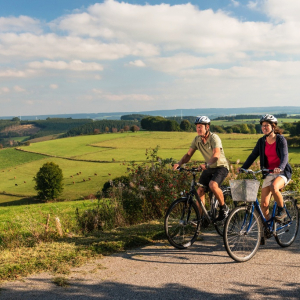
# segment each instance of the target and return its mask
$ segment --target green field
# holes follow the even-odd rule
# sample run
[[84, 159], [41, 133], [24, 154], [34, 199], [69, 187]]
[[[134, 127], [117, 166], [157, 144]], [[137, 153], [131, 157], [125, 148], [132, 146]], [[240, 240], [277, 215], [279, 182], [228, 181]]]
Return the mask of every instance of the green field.
[[[254, 125], [259, 123], [259, 119], [237, 119], [233, 121], [221, 120], [213, 120], [212, 125], [225, 126], [223, 127], [229, 126], [243, 124], [254, 124]], [[283, 124], [284, 123], [290, 123], [299, 122], [300, 120], [300, 119], [294, 118], [278, 118], [278, 124], [279, 126]]]
[[[130, 161], [142, 162], [146, 160], [145, 150], [159, 146], [158, 155], [163, 158], [172, 158], [179, 160], [187, 151], [196, 133], [176, 132], [151, 132], [142, 131], [133, 133], [122, 133], [81, 136], [34, 143], [19, 148], [25, 151], [19, 151], [15, 149], [2, 149], [0, 153], [1, 165], [0, 174], [1, 178], [0, 187], [0, 203], [19, 203], [20, 199], [30, 198], [36, 195], [33, 178], [45, 162], [52, 161], [60, 166], [63, 171], [65, 188], [61, 198], [67, 200], [83, 199], [101, 190], [106, 181], [125, 174]], [[238, 134], [219, 134], [222, 140], [226, 156], [232, 164], [239, 160], [243, 162], [251, 152], [257, 140], [262, 135]], [[294, 164], [300, 164], [299, 149], [294, 148], [289, 150], [290, 161]], [[203, 161], [201, 154], [197, 151], [193, 157], [193, 161]]]

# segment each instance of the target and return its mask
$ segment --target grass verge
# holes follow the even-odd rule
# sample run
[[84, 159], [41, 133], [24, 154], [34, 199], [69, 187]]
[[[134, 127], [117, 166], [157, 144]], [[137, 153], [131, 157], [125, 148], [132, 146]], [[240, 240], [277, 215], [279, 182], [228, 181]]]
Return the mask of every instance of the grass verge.
[[[92, 258], [98, 258], [104, 255], [108, 255], [149, 244], [156, 240], [164, 239], [164, 234], [162, 222], [156, 221], [129, 227], [119, 228], [104, 232], [99, 232], [89, 235], [83, 236], [63, 237], [54, 242], [41, 242], [32, 247], [21, 247], [10, 249], [5, 249], [0, 252], [0, 282], [11, 280], [20, 279], [31, 274], [45, 271], [53, 273], [58, 275], [65, 275], [69, 274], [71, 267], [79, 266], [85, 263]], [[64, 280], [58, 280], [57, 284], [65, 284]], [[63, 277], [57, 276], [58, 279]]]

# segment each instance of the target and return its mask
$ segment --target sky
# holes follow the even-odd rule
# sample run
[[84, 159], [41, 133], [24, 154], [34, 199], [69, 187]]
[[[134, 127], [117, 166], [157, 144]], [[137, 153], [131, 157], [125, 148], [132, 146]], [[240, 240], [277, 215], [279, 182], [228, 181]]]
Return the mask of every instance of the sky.
[[251, 1], [225, 0], [172, 1], [108, 0], [103, 1], [77, 0], [0, 0], [0, 116], [120, 112], [133, 112], [176, 109], [250, 107], [285, 106], [299, 106], [300, 88], [300, 0], [255, 0]]

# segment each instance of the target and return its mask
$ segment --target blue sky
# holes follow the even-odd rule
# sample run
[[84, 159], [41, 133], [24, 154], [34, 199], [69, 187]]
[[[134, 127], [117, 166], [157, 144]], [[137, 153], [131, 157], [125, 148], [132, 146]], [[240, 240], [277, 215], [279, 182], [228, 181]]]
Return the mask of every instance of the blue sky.
[[164, 109], [276, 106], [299, 106], [300, 78], [300, 0], [258, 0], [248, 1], [228, 0], [178, 1], [126, 1], [108, 0], [104, 1], [56, 0], [14, 0], [6, 1], [0, 0], [0, 116], [12, 116], [44, 114], [142, 111]]

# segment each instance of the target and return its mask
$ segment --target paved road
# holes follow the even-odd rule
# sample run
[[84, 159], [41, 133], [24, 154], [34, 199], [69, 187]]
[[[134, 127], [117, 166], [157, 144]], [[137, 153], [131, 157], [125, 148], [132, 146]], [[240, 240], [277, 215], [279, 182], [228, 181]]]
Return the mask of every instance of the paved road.
[[165, 299], [283, 299], [300, 299], [300, 240], [298, 235], [295, 243], [289, 248], [280, 248], [272, 237], [265, 246], [261, 246], [254, 258], [245, 263], [236, 263], [229, 258], [223, 247], [221, 238], [212, 232], [204, 235], [203, 241], [198, 241], [188, 250], [176, 250], [164, 242], [154, 245], [99, 259], [79, 268], [74, 268], [68, 278], [70, 285], [66, 288], [59, 287], [53, 284], [53, 274], [39, 274], [25, 279], [25, 280], [6, 283], [0, 291], [0, 299], [27, 300], [41, 299], [48, 300], [58, 299], [62, 300], [69, 299]]

